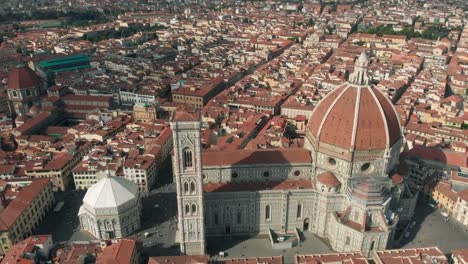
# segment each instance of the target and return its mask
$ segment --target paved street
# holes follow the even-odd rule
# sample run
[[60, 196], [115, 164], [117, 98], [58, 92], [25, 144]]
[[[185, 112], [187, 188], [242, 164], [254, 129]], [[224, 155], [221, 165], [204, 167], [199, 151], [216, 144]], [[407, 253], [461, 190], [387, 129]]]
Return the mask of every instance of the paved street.
[[77, 216], [79, 208], [81, 205], [85, 193], [81, 191], [68, 191], [62, 192], [55, 193], [56, 202], [63, 201], [64, 205], [61, 211], [57, 213], [53, 212], [53, 209], [48, 213], [42, 222], [35, 231], [34, 234], [51, 234], [55, 242], [80, 241], [95, 239], [93, 236], [86, 232], [81, 232], [79, 229], [79, 221]]
[[444, 253], [448, 254], [453, 248], [459, 248], [468, 247], [468, 230], [460, 226], [452, 220], [448, 221], [441, 215], [440, 210], [430, 207], [425, 203], [420, 203], [420, 204], [416, 211], [415, 215], [416, 225], [409, 229], [410, 234], [408, 238], [403, 238], [399, 247], [408, 248], [434, 246], [438, 246]]
[[328, 253], [333, 252], [324, 242], [309, 232], [304, 233], [305, 241], [297, 246], [287, 250], [273, 250], [268, 237], [258, 237], [242, 239], [227, 239], [223, 238], [211, 239], [208, 240], [208, 250], [211, 255], [215, 255], [222, 251], [227, 253], [227, 258], [238, 257], [272, 256], [284, 255], [284, 263], [294, 263], [294, 255], [299, 254]]

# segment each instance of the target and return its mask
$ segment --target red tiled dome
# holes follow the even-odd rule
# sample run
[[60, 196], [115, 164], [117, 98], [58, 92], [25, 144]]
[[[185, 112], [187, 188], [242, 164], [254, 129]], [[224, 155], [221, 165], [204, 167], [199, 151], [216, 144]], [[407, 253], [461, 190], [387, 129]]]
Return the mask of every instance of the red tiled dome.
[[312, 114], [308, 127], [315, 142], [321, 142], [346, 149], [363, 150], [382, 150], [393, 145], [400, 138], [401, 133], [398, 116], [391, 102], [379, 91], [367, 85], [357, 85], [346, 82], [338, 87], [327, 95], [317, 106]]
[[24, 64], [20, 64], [11, 70], [8, 76], [7, 88], [10, 89], [22, 89], [35, 87], [40, 85], [41, 81], [39, 77], [35, 72], [25, 65]]
[[317, 181], [325, 185], [330, 186], [338, 186], [340, 183], [336, 176], [332, 173], [328, 171], [322, 173], [317, 176]]

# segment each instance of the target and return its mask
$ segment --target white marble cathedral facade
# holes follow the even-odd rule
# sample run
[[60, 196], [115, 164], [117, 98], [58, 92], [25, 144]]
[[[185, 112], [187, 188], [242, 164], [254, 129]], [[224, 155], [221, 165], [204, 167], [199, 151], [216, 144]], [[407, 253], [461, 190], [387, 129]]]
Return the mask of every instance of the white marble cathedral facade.
[[175, 112], [171, 124], [174, 135], [174, 156], [173, 160], [174, 176], [177, 186], [179, 236], [182, 254], [205, 254], [205, 237], [234, 236], [264, 234], [270, 229], [280, 233], [293, 233], [295, 228], [313, 233], [330, 241], [333, 251], [361, 251], [370, 258], [373, 251], [390, 248], [400, 213], [413, 209], [416, 197], [405, 195], [407, 188], [404, 182], [390, 177], [397, 171], [400, 150], [403, 142], [398, 116], [390, 102], [379, 91], [368, 85], [367, 72], [368, 59], [364, 51], [356, 62], [355, 70], [348, 81], [328, 94], [315, 108], [307, 130], [305, 149], [267, 150], [229, 150], [225, 151], [201, 150], [200, 139], [201, 120], [198, 113], [185, 109]]

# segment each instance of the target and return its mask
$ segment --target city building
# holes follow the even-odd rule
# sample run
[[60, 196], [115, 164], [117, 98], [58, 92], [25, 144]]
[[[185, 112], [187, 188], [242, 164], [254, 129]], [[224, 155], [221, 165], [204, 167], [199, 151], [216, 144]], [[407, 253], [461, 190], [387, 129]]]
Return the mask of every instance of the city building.
[[149, 122], [153, 121], [158, 118], [157, 117], [157, 110], [155, 106], [151, 106], [147, 104], [136, 104], [133, 106], [134, 120], [136, 121]]
[[142, 261], [140, 254], [140, 249], [141, 245], [134, 239], [117, 239], [119, 240], [105, 241], [101, 242], [102, 253], [98, 255], [96, 260], [96, 264], [133, 264], [140, 264]]
[[452, 252], [451, 259], [451, 263], [456, 264], [467, 264], [468, 262], [468, 248], [464, 248], [462, 249], [453, 249]]
[[452, 185], [450, 183], [446, 182], [439, 182], [434, 188], [434, 190], [432, 196], [434, 200], [438, 205], [438, 207], [446, 212], [450, 215], [452, 215], [456, 204], [458, 199], [458, 194], [452, 189]]
[[80, 222], [81, 230], [87, 231], [99, 239], [109, 239], [126, 237], [140, 228], [140, 219], [141, 211], [140, 196], [137, 185], [121, 177], [113, 177], [109, 176], [100, 180], [95, 184], [89, 188], [83, 200], [83, 204], [80, 208], [78, 215]]
[[50, 251], [54, 245], [51, 235], [38, 235], [34, 236], [31, 236], [24, 240], [12, 246], [4, 257], [0, 263], [3, 264], [12, 264], [25, 263], [38, 264], [43, 263], [48, 260], [49, 255]]
[[62, 72], [71, 71], [88, 68], [90, 67], [90, 60], [89, 56], [80, 54], [75, 54], [77, 55], [61, 56], [52, 58], [39, 61], [36, 68], [41, 75], [48, 80], [49, 84], [53, 83], [54, 74]]
[[305, 264], [314, 263], [318, 264], [335, 263], [342, 263], [365, 264], [369, 264], [367, 257], [363, 256], [361, 252], [351, 252], [347, 253], [335, 253], [323, 254], [301, 255], [295, 255], [295, 264]]
[[468, 188], [467, 188], [462, 191], [458, 193], [458, 197], [453, 213], [453, 217], [461, 224], [468, 227]]
[[8, 99], [10, 107], [10, 112], [15, 115], [25, 114], [29, 112], [30, 108], [36, 103], [38, 103], [39, 97], [44, 94], [43, 83], [39, 76], [32, 70], [24, 64], [20, 63], [15, 67], [11, 70], [8, 76], [7, 86], [8, 92]]
[[175, 112], [172, 118], [171, 127], [174, 133], [173, 171], [177, 188], [179, 237], [181, 253], [191, 255], [205, 254], [205, 237], [226, 237], [244, 235], [266, 234], [272, 231], [281, 234], [293, 233], [297, 230], [308, 231], [328, 239], [333, 250], [345, 252], [360, 251], [366, 257], [370, 257], [374, 252], [391, 246], [398, 218], [399, 202], [406, 199], [414, 200], [416, 196], [405, 197], [405, 191], [395, 192], [396, 186], [389, 177], [398, 167], [399, 155], [403, 140], [398, 116], [389, 100], [380, 92], [369, 84], [366, 70], [370, 61], [364, 51], [356, 61], [355, 68], [348, 81], [330, 92], [315, 108], [306, 131], [305, 149], [289, 152], [263, 150], [242, 152], [208, 150], [202, 151], [200, 140], [201, 118], [198, 112], [185, 108]]
[[208, 255], [192, 255], [188, 256], [186, 255], [184, 256], [170, 256], [150, 257], [148, 263], [149, 264], [164, 264], [171, 263], [176, 264], [189, 263], [206, 264], [210, 263], [210, 260]]
[[414, 263], [447, 264], [449, 263], [447, 258], [443, 252], [439, 248], [435, 247], [428, 247], [424, 248], [397, 249], [377, 251], [373, 253], [373, 259], [376, 264], [383, 264], [406, 263]]
[[35, 228], [39, 225], [46, 214], [52, 207], [54, 203], [54, 197], [52, 191], [52, 185], [50, 180], [46, 178], [42, 179], [17, 181], [9, 181], [2, 185], [1, 191], [3, 196], [5, 192], [11, 192], [10, 199], [5, 199], [2, 201], [4, 209], [0, 213], [0, 255], [5, 255], [14, 244], [32, 235]]

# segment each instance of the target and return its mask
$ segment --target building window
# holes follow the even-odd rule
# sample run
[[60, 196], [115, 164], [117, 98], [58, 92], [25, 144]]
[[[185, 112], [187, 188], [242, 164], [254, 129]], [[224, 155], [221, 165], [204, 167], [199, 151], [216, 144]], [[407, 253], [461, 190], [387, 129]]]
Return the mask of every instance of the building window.
[[216, 226], [218, 223], [218, 215], [216, 214], [214, 214], [214, 222]]
[[188, 214], [190, 213], [190, 207], [187, 203], [185, 206], [185, 213]]
[[196, 183], [192, 182], [190, 184], [190, 191], [193, 195], [196, 191], [196, 189], [195, 184]]
[[335, 159], [333, 158], [328, 158], [328, 164], [331, 166], [336, 166], [336, 162], [337, 163]]
[[350, 245], [350, 238], [351, 237], [347, 236], [345, 241], [345, 245]]
[[191, 209], [192, 207], [192, 214], [196, 214], [197, 210], [197, 208], [196, 204], [192, 204]]
[[372, 241], [371, 245], [370, 246], [370, 251], [372, 251], [373, 250], [375, 245], [375, 241]]
[[301, 172], [299, 170], [295, 170], [297, 171], [294, 171], [294, 176], [300, 176]]
[[297, 207], [297, 212], [296, 216], [297, 218], [301, 218], [302, 216], [302, 204], [298, 204]]
[[231, 176], [233, 177], [231, 178], [235, 178], [234, 179], [238, 177], [238, 173], [237, 172], [233, 172]]
[[264, 177], [269, 177], [270, 175], [271, 174], [267, 171], [266, 170], [263, 174]]
[[187, 148], [183, 150], [183, 159], [184, 169], [191, 168], [193, 164], [192, 161], [192, 151], [188, 148]]
[[270, 220], [271, 218], [271, 209], [270, 205], [266, 205], [265, 210], [265, 220]]
[[243, 213], [239, 212], [237, 214], [237, 224], [241, 224], [242, 222], [242, 214]]
[[189, 193], [189, 185], [186, 181], [184, 184], [184, 192], [185, 194]]

